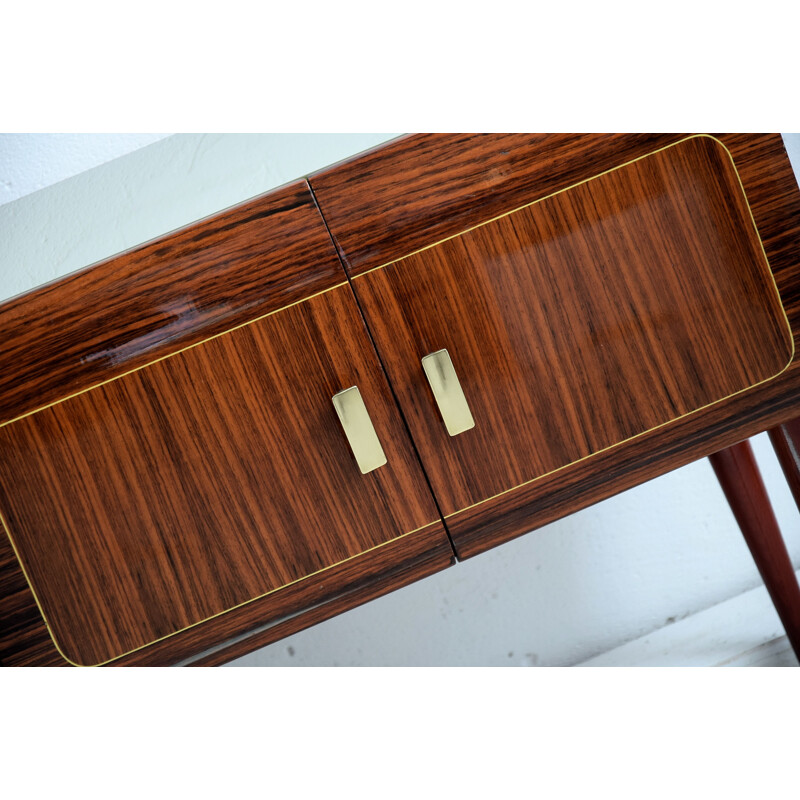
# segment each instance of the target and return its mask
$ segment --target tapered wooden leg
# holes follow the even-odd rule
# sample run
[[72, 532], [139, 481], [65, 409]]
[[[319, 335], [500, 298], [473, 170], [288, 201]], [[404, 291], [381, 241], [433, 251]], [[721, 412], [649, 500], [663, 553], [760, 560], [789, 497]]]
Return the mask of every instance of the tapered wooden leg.
[[745, 441], [712, 455], [709, 459], [746, 541], [796, 654], [800, 659], [800, 590], [795, 573], [749, 442]]
[[800, 446], [800, 419], [795, 419], [769, 431], [769, 436], [796, 503], [800, 509], [800, 454], [798, 450]]

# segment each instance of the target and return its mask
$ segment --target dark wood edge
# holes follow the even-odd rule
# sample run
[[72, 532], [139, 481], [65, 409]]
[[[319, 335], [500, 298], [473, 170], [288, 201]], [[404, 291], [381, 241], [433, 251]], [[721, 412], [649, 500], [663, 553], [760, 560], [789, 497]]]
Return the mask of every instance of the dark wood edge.
[[[308, 176], [309, 183], [350, 278], [393, 262], [485, 222], [677, 142], [691, 134], [410, 134]], [[585, 161], [575, 158], [575, 149], [584, 149]]]

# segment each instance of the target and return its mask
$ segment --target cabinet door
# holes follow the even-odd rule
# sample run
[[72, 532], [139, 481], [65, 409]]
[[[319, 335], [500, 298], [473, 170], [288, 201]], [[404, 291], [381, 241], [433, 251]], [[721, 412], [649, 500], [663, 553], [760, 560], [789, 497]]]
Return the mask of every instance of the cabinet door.
[[[422, 536], [437, 568], [450, 563], [450, 552], [437, 512], [353, 297], [319, 219], [320, 230], [294, 231], [306, 244], [293, 266], [316, 291], [286, 305], [262, 303], [261, 314], [205, 337], [183, 330], [191, 342], [131, 369], [82, 387], [76, 373], [107, 356], [107, 345], [80, 356], [73, 371], [64, 367], [61, 386], [74, 382], [75, 391], [52, 401], [52, 375], [42, 375], [42, 394], [49, 402], [4, 421], [0, 431], [0, 507], [5, 527], [58, 650], [70, 663], [97, 665], [134, 654], [261, 603], [259, 616], [219, 630], [228, 638], [270, 618], [270, 601], [284, 618], [325, 600], [345, 578], [343, 567], [358, 560], [361, 580], [371, 575], [370, 557], [387, 546], [397, 546], [396, 563], [404, 563], [403, 543]], [[385, 464], [362, 474], [331, 400], [337, 393], [356, 386], [370, 420], [385, 457]], [[202, 244], [205, 261], [194, 279], [209, 282], [215, 268], [233, 270], [235, 238], [229, 231], [219, 251]], [[154, 335], [140, 330], [116, 348], [135, 360], [164, 336], [160, 325]], [[160, 245], [165, 270], [175, 269], [181, 234]], [[219, 303], [209, 293], [207, 310], [195, 308], [196, 317], [209, 324]], [[182, 297], [193, 293], [191, 278], [171, 285]], [[252, 208], [238, 212], [236, 226], [258, 218]], [[319, 589], [311, 602], [295, 590], [312, 583]], [[270, 257], [265, 249], [260, 265], [240, 265], [244, 273], [264, 269]], [[304, 212], [315, 213], [307, 190], [298, 190]], [[224, 308], [229, 317], [242, 312], [233, 294]], [[17, 398], [32, 396], [19, 379], [12, 383]], [[280, 233], [293, 234], [283, 223], [261, 243], [262, 248]], [[291, 208], [280, 195], [266, 203], [269, 208]], [[43, 298], [39, 292], [26, 303], [31, 312]], [[121, 313], [118, 322], [135, 320], [137, 313]], [[295, 592], [288, 608], [281, 598]], [[204, 242], [195, 230], [187, 238]], [[204, 295], [199, 282], [194, 297]], [[277, 237], [273, 247], [287, 246]], [[252, 231], [245, 240], [255, 246]]]
[[[734, 163], [725, 147], [715, 138], [700, 136], [679, 140], [446, 237], [376, 267], [357, 263], [361, 254], [381, 249], [381, 241], [348, 253], [347, 242], [355, 240], [336, 202], [331, 173], [311, 179], [332, 229], [349, 260], [354, 285], [458, 551], [468, 554], [478, 548], [472, 540], [460, 550], [459, 521], [468, 517], [473, 535], [483, 505], [488, 512], [480, 521], [490, 529], [501, 498], [616, 450], [781, 376], [794, 357], [792, 333]], [[448, 434], [448, 409], [439, 402], [423, 367], [423, 358], [446, 349], [455, 374], [474, 422], [456, 426], [456, 435]], [[405, 238], [421, 244], [422, 217]], [[443, 181], [441, 208], [454, 196]]]

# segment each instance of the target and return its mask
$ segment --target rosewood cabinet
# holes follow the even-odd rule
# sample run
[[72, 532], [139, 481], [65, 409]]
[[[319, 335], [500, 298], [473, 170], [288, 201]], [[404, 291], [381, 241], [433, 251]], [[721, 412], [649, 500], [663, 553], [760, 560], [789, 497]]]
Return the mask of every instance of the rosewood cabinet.
[[[598, 500], [792, 418], [800, 387], [794, 339], [800, 326], [800, 196], [779, 136], [521, 135], [411, 135], [16, 299], [0, 309], [0, 506], [7, 533], [0, 544], [0, 659], [7, 664], [217, 664], [477, 553]], [[368, 448], [373, 460], [358, 462], [359, 448]]]

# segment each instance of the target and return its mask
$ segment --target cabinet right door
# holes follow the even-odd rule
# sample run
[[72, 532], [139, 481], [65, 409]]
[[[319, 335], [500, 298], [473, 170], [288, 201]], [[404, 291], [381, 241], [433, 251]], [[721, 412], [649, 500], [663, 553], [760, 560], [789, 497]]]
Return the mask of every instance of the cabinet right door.
[[[449, 524], [468, 511], [661, 428], [779, 376], [791, 363], [794, 351], [791, 330], [737, 170], [726, 147], [714, 137], [692, 135], [442, 239], [384, 265], [354, 275], [352, 281], [441, 508]], [[462, 414], [465, 400], [475, 425], [451, 436], [447, 416]], [[423, 367], [423, 358], [446, 349], [449, 359], [437, 375]]]

